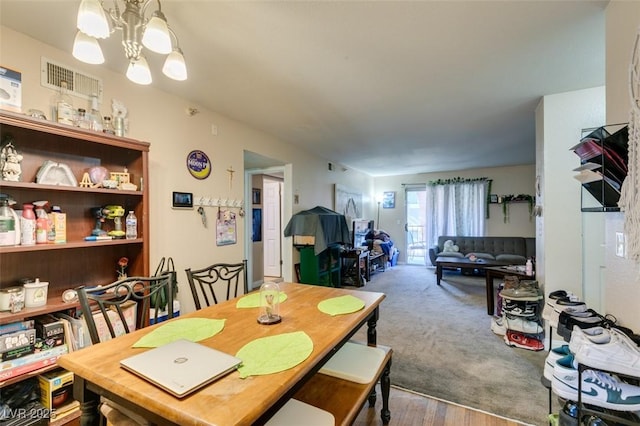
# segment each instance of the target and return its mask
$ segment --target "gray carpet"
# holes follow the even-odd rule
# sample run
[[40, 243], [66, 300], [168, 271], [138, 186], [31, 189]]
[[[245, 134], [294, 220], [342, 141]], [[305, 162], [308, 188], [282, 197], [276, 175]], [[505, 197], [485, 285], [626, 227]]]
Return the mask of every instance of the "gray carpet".
[[[380, 319], [378, 323], [378, 342], [392, 347], [394, 352], [391, 373], [392, 384], [411, 390], [534, 425], [547, 425], [548, 391], [540, 382], [546, 353], [507, 346], [501, 336], [496, 335], [490, 330], [491, 317], [487, 316], [484, 277], [464, 276], [456, 271], [444, 271], [442, 286], [437, 286], [433, 269], [408, 265], [399, 265], [371, 276], [370, 282], [359, 290], [382, 292], [387, 295], [380, 308]], [[357, 338], [367, 339], [362, 329]]]

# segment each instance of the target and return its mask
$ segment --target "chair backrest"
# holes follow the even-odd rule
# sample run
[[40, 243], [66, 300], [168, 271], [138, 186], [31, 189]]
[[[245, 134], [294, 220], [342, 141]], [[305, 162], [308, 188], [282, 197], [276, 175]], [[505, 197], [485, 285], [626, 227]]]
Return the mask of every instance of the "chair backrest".
[[[220, 263], [211, 265], [205, 268], [194, 270], [190, 268], [185, 270], [193, 297], [196, 309], [200, 309], [204, 306], [210, 306], [219, 302], [215, 292], [216, 288], [222, 290], [226, 287], [226, 300], [238, 296], [238, 289], [240, 280], [242, 280], [244, 294], [248, 293], [247, 270], [247, 261], [243, 260], [242, 262], [233, 264], [225, 263]], [[232, 286], [234, 288], [233, 297], [231, 293]]]
[[[145, 327], [149, 324], [152, 318], [157, 323], [159, 317], [163, 315], [162, 311], [166, 310], [168, 318], [173, 318], [173, 290], [172, 281], [173, 275], [169, 272], [164, 274], [152, 277], [128, 277], [104, 286], [90, 288], [83, 286], [76, 288], [82, 312], [85, 319], [91, 340], [94, 345], [101, 342], [101, 335], [104, 340]], [[131, 302], [136, 302], [134, 310]], [[153, 307], [154, 314], [150, 315]]]

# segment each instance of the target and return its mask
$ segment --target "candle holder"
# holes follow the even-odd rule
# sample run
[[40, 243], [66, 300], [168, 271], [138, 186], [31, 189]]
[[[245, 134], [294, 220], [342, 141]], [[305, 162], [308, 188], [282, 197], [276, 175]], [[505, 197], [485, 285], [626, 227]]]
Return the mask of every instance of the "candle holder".
[[280, 323], [282, 319], [279, 313], [279, 299], [280, 289], [276, 282], [264, 282], [260, 288], [260, 313], [257, 319], [258, 323], [268, 325]]

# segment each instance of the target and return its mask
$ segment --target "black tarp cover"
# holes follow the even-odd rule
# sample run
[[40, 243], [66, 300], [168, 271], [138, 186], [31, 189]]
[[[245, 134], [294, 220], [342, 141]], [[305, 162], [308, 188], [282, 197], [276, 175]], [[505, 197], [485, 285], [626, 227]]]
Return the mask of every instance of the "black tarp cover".
[[288, 237], [296, 235], [309, 236], [314, 236], [315, 240], [314, 253], [317, 255], [333, 244], [348, 244], [350, 241], [350, 233], [345, 216], [327, 208], [318, 206], [311, 209], [299, 212], [294, 214], [284, 230], [284, 236]]

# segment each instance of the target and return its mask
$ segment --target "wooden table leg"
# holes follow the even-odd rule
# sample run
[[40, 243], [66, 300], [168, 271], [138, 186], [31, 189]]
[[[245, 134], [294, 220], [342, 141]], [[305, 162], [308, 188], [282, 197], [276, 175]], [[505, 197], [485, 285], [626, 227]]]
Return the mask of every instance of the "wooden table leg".
[[86, 387], [86, 381], [82, 378], [76, 375], [74, 379], [73, 388], [74, 398], [80, 402], [81, 415], [80, 420], [80, 426], [96, 426], [100, 425], [101, 421], [99, 410], [99, 396], [93, 392], [89, 391]]
[[437, 285], [441, 285], [442, 273], [442, 264], [436, 262], [436, 271], [437, 281]]
[[486, 284], [487, 309], [487, 315], [493, 315], [495, 307], [494, 306], [494, 276], [491, 270], [485, 270]]
[[377, 321], [379, 317], [379, 310], [377, 306], [369, 318], [367, 322], [368, 327], [367, 332], [367, 344], [370, 346], [376, 346], [377, 342], [377, 331], [376, 329], [377, 325]]
[[389, 360], [385, 367], [380, 379], [383, 406], [381, 412], [381, 417], [383, 425], [387, 425], [390, 421], [391, 417], [389, 407], [390, 381], [390, 377], [389, 377], [392, 358], [389, 358]]

